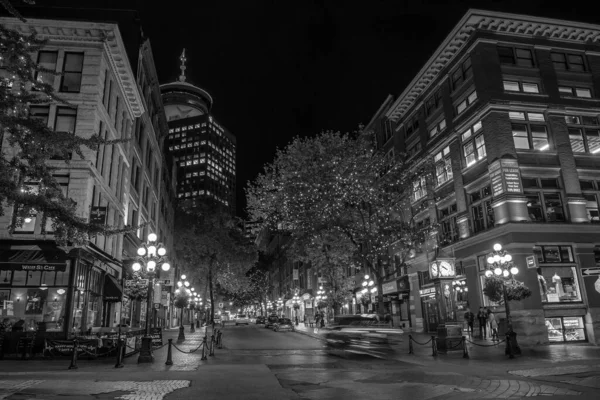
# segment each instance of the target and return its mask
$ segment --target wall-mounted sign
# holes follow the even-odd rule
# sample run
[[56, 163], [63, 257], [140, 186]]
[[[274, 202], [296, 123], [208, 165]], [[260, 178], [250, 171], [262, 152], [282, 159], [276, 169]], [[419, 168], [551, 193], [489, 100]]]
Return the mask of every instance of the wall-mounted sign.
[[165, 286], [170, 286], [171, 284], [171, 280], [169, 279], [165, 279], [161, 280], [157, 280], [157, 283]]
[[592, 277], [600, 275], [600, 267], [589, 267], [587, 268], [581, 268], [581, 272], [583, 277]]
[[50, 263], [0, 263], [0, 270], [30, 271], [50, 271], [48, 272], [57, 271], [66, 271], [66, 263], [58, 263], [54, 264]]
[[91, 208], [89, 223], [104, 225], [106, 224], [107, 211], [107, 207], [103, 207], [95, 206]]
[[389, 282], [384, 282], [382, 285], [382, 293], [384, 294], [393, 293], [397, 292], [398, 289], [396, 280]]
[[430, 288], [427, 288], [419, 290], [419, 294], [422, 296], [426, 296], [430, 295], [435, 294], [436, 290], [435, 286]]
[[533, 256], [527, 256], [526, 258], [526, 262], [527, 268], [532, 269], [537, 268], [537, 266], [536, 257], [532, 255]]
[[520, 172], [517, 160], [511, 160], [503, 159], [493, 162], [488, 169], [490, 177], [493, 195], [495, 197], [504, 193], [514, 193], [523, 194]]

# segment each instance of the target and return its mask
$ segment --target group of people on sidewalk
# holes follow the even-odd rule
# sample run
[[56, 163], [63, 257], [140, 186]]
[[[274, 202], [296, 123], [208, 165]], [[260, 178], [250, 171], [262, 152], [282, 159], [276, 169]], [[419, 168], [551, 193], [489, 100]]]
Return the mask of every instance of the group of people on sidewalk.
[[467, 332], [472, 338], [474, 334], [474, 322], [477, 317], [479, 325], [479, 335], [481, 339], [487, 339], [489, 330], [490, 336], [492, 341], [499, 341], [498, 334], [498, 322], [494, 313], [488, 308], [480, 307], [476, 316], [467, 306], [467, 310], [464, 315], [464, 320], [467, 327]]

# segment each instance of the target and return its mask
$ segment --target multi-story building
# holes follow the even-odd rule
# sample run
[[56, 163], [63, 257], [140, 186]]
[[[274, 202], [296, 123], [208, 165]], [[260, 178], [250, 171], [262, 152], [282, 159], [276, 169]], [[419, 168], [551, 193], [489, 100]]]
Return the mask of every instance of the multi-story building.
[[[510, 302], [512, 320], [521, 344], [573, 341], [598, 342], [600, 331], [600, 232], [599, 217], [600, 173], [600, 26], [567, 21], [475, 10], [470, 9], [402, 93], [385, 101], [372, 123], [378, 133], [381, 150], [403, 153], [414, 160], [432, 157], [435, 164], [435, 176], [417, 179], [412, 186], [412, 217], [422, 226], [437, 224], [437, 232], [408, 263], [408, 268], [384, 283], [384, 294], [398, 297], [396, 307], [412, 328], [433, 332], [440, 323], [460, 320], [467, 306], [476, 312], [480, 306], [492, 308], [502, 321], [505, 317], [504, 305], [491, 302], [483, 293], [487, 256], [497, 242], [511, 254], [520, 271], [516, 277], [534, 292], [526, 300]], [[447, 274], [437, 277], [442, 260], [449, 262]], [[468, 290], [452, 290], [456, 284]]]
[[[102, 146], [96, 151], [83, 148], [84, 158], [73, 155], [69, 164], [56, 160], [52, 162], [68, 196], [76, 201], [78, 216], [117, 227], [148, 222], [147, 226], [133, 235], [98, 236], [82, 247], [58, 248], [53, 240], [50, 223], [42, 227], [40, 215], [33, 215], [11, 236], [6, 229], [14, 217], [13, 209], [6, 209], [0, 220], [0, 291], [4, 299], [11, 302], [12, 310], [2, 309], [2, 317], [15, 320], [24, 319], [27, 330], [41, 329], [39, 336], [59, 338], [104, 327], [118, 326], [120, 317], [131, 326], [143, 326], [145, 319], [145, 301], [130, 302], [121, 307], [122, 288], [120, 284], [128, 259], [135, 253], [134, 249], [149, 231], [156, 232], [168, 248], [172, 248], [172, 206], [174, 191], [169, 185], [169, 175], [163, 167], [164, 163], [160, 140], [166, 136], [167, 128], [158, 85], [150, 83], [157, 81], [148, 41], [143, 38], [138, 25], [138, 35], [128, 35], [126, 43], [117, 23], [89, 22], [95, 18], [89, 14], [86, 22], [64, 19], [46, 10], [54, 19], [28, 18], [26, 24], [14, 18], [0, 18], [0, 24], [26, 34], [34, 31], [49, 42], [33, 57], [43, 67], [56, 71], [59, 75], [44, 74], [37, 77], [53, 84], [57, 93], [75, 108], [53, 103], [30, 106], [31, 115], [47, 122], [49, 127], [86, 137], [96, 132], [105, 139], [136, 138], [129, 141], [110, 146]], [[79, 18], [86, 18], [83, 10]], [[126, 29], [131, 33], [131, 24]]]
[[185, 49], [181, 56], [181, 74], [178, 81], [161, 85], [161, 90], [169, 127], [169, 132], [166, 147], [169, 157], [177, 167], [177, 198], [195, 201], [206, 199], [212, 199], [226, 206], [231, 212], [235, 214], [236, 198], [236, 138], [210, 114], [213, 102], [212, 97], [204, 90], [185, 81]]

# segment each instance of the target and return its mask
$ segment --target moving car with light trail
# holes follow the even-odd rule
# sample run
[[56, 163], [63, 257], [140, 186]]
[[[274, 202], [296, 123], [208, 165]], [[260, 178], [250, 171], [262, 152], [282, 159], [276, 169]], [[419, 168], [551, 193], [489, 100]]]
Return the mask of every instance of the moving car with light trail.
[[276, 332], [284, 330], [295, 331], [294, 325], [290, 318], [279, 318], [277, 322], [274, 323], [273, 330], [274, 331]]

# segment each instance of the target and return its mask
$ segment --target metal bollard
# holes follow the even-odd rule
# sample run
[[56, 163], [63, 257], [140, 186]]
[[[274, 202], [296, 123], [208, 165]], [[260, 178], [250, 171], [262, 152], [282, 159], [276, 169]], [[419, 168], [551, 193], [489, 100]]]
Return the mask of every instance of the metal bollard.
[[463, 351], [463, 358], [470, 359], [467, 346], [466, 337], [464, 336], [462, 337]]
[[192, 321], [191, 326], [190, 332], [192, 333], [195, 333], [195, 325]]
[[508, 332], [506, 335], [506, 349], [505, 354], [507, 354], [509, 355], [509, 359], [514, 359], [515, 357], [512, 350], [512, 346], [510, 340], [510, 335]]
[[202, 353], [201, 360], [207, 360], [206, 349], [206, 336], [204, 336], [202, 343]]
[[168, 339], [168, 347], [167, 360], [165, 363], [165, 365], [173, 365], [172, 356], [172, 339]]
[[218, 334], [217, 338], [218, 336], [218, 349], [222, 349], [223, 347], [222, 339], [222, 335], [223, 335], [221, 331], [219, 330]]
[[409, 354], [414, 354], [413, 344], [412, 341], [412, 335], [409, 334]]
[[210, 347], [209, 356], [213, 356], [215, 355], [214, 352], [215, 337], [214, 334], [211, 334], [211, 340]]
[[436, 339], [435, 336], [431, 336], [432, 348], [432, 356], [435, 357], [438, 355]]
[[77, 339], [74, 339], [73, 342], [73, 354], [71, 359], [71, 363], [68, 369], [78, 369], [77, 362], [77, 351], [78, 343]]
[[124, 366], [123, 362], [122, 361], [123, 357], [122, 340], [123, 339], [119, 338], [117, 344], [117, 354], [116, 363], [114, 368], [123, 368]]

